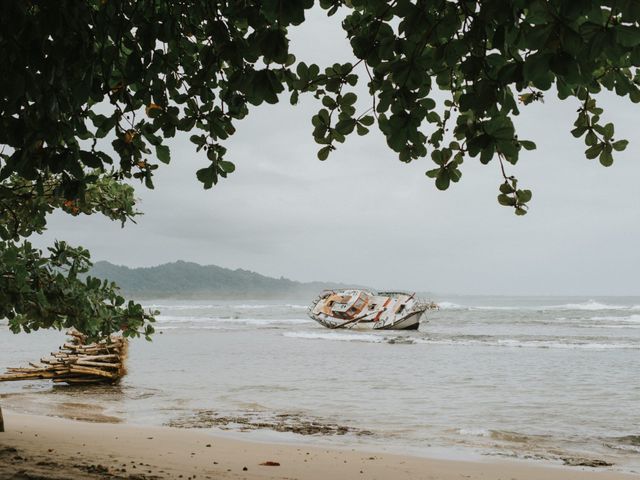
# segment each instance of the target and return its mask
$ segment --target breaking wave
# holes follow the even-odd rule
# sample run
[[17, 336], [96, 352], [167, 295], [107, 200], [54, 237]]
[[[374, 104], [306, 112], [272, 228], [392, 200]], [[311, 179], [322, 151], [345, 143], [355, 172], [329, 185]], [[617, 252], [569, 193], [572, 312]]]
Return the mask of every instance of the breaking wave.
[[247, 318], [225, 317], [212, 317], [182, 316], [160, 315], [156, 317], [157, 324], [196, 324], [189, 328], [205, 328], [206, 325], [222, 325], [226, 326], [241, 325], [266, 326], [279, 324], [294, 325], [313, 323], [312, 319], [296, 318]]
[[605, 440], [605, 445], [610, 448], [627, 452], [636, 453], [640, 453], [640, 435], [626, 435], [628, 436], [617, 437]]
[[612, 343], [590, 342], [568, 342], [548, 340], [542, 340], [538, 341], [534, 340], [507, 339], [489, 340], [481, 340], [465, 339], [461, 340], [455, 339], [416, 339], [414, 343], [419, 343], [435, 345], [473, 346], [496, 347], [519, 348], [562, 349], [606, 350], [629, 349], [640, 349], [640, 344], [634, 343]]
[[320, 340], [331, 340], [355, 342], [378, 343], [385, 343], [387, 339], [384, 336], [372, 334], [346, 333], [323, 333], [301, 332], [286, 332], [282, 334], [286, 337]]
[[469, 308], [452, 302], [443, 301], [441, 302], [436, 302], [439, 308], [443, 310], [468, 309], [466, 308]]
[[640, 343], [609, 343], [594, 341], [586, 341], [538, 340], [487, 338], [445, 338], [441, 339], [420, 337], [382, 335], [370, 333], [343, 333], [331, 332], [323, 333], [290, 331], [282, 333], [285, 337], [318, 340], [326, 340], [370, 343], [440, 345], [461, 346], [520, 348], [557, 349], [611, 350], [618, 349], [640, 349]]
[[306, 310], [308, 307], [304, 305], [294, 304], [227, 304], [221, 303], [219, 304], [181, 304], [177, 305], [173, 304], [151, 304], [143, 305], [143, 308], [148, 309], [182, 310], [222, 309], [232, 310], [236, 309], [245, 310], [279, 309]]
[[594, 300], [590, 300], [580, 303], [567, 303], [563, 304], [511, 306], [509, 305], [473, 305], [467, 306], [445, 301], [437, 303], [441, 309], [446, 310], [456, 310], [455, 309], [487, 311], [552, 311], [556, 310], [561, 311], [573, 310], [584, 311], [599, 311], [603, 310], [626, 311], [636, 311], [640, 310], [640, 305], [623, 305], [602, 303]]
[[598, 316], [590, 317], [590, 320], [599, 321], [612, 321], [623, 322], [640, 323], [640, 314], [634, 314], [629, 316]]
[[[456, 431], [458, 434], [466, 436], [483, 437], [488, 437], [494, 440], [510, 442], [525, 443], [533, 439], [533, 436], [511, 431], [503, 430], [493, 430], [482, 428], [462, 428]], [[534, 437], [543, 437], [538, 435]]]
[[581, 303], [571, 303], [559, 305], [553, 305], [541, 307], [539, 308], [546, 310], [587, 310], [591, 311], [604, 310], [631, 310], [635, 308], [635, 306], [614, 305], [601, 303], [593, 300], [589, 300]]

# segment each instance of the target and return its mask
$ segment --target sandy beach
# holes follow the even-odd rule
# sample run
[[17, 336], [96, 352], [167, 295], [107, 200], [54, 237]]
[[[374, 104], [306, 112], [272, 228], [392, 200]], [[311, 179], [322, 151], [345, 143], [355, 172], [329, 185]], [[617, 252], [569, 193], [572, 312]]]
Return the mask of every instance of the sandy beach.
[[411, 479], [452, 480], [456, 479], [509, 480], [633, 479], [639, 476], [583, 467], [554, 467], [534, 465], [527, 462], [505, 461], [473, 462], [433, 459], [350, 450], [241, 441], [190, 430], [120, 424], [91, 423], [59, 418], [18, 414], [4, 411], [6, 433], [0, 433], [0, 478], [53, 480], [70, 479], [154, 479], [158, 478], [247, 479], [305, 479], [309, 480], [342, 479]]

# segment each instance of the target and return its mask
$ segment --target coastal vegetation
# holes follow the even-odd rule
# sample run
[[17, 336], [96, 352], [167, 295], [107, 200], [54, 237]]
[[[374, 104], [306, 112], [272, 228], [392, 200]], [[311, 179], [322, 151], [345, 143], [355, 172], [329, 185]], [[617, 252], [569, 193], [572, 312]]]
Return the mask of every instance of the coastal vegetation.
[[234, 299], [243, 298], [257, 299], [264, 298], [277, 298], [282, 299], [311, 298], [326, 288], [339, 288], [345, 286], [334, 282], [301, 282], [283, 278], [274, 278], [244, 269], [229, 269], [214, 265], [201, 265], [191, 262], [178, 261], [151, 267], [130, 268], [125, 266], [114, 265], [108, 262], [101, 261], [95, 263], [90, 272], [92, 276], [111, 279], [118, 284], [124, 294], [137, 298], [156, 298], [160, 297], [181, 298]]
[[[273, 0], [240, 2], [115, 0], [37, 2], [10, 0], [3, 3], [0, 19], [0, 205], [0, 317], [7, 317], [13, 332], [74, 327], [93, 340], [122, 329], [124, 336], [151, 336], [153, 317], [135, 302], [126, 302], [115, 284], [86, 275], [91, 266], [88, 250], [59, 241], [45, 252], [33, 247], [27, 239], [44, 231], [53, 210], [75, 215], [100, 213], [123, 224], [137, 216], [132, 179], [153, 189], [153, 174], [160, 164], [171, 162], [170, 138], [186, 134], [205, 163], [195, 174], [206, 190], [235, 171], [224, 144], [253, 107], [287, 101], [295, 105], [302, 94], [315, 97], [320, 104], [311, 121], [319, 160], [324, 160], [352, 134], [365, 135], [375, 125], [402, 163], [430, 155], [434, 165], [425, 173], [441, 191], [460, 181], [465, 159], [496, 165], [498, 202], [523, 216], [533, 195], [507, 170], [527, 150], [535, 150], [535, 144], [520, 137], [512, 120], [521, 110], [551, 94], [575, 104], [577, 115], [570, 133], [585, 142], [585, 156], [610, 167], [614, 153], [625, 149], [628, 141], [616, 138], [614, 124], [605, 121], [596, 97], [605, 89], [634, 103], [639, 102], [640, 6], [635, 0], [459, 0], [393, 0]], [[341, 25], [353, 51], [353, 61], [320, 67], [290, 53], [290, 33], [316, 4]], [[357, 82], [367, 83], [369, 97], [358, 99]]]

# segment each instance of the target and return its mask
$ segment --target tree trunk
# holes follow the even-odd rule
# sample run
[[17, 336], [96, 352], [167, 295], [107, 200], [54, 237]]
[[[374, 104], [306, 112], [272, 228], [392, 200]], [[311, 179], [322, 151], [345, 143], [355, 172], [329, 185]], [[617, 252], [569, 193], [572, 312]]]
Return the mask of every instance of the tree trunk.
[[0, 406], [0, 433], [3, 432], [4, 432], [4, 423], [2, 414], [2, 410]]

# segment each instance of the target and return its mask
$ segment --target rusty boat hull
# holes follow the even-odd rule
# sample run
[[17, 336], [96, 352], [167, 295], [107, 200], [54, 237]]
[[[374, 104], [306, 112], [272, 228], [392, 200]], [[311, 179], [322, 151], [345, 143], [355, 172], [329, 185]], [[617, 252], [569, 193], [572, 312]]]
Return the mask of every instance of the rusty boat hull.
[[343, 290], [328, 290], [323, 292], [313, 301], [308, 310], [309, 316], [320, 324], [331, 329], [344, 328], [348, 329], [389, 330], [417, 330], [424, 318], [426, 311], [438, 307], [431, 302], [426, 303], [418, 300], [413, 293], [401, 292], [375, 292], [359, 289], [347, 289]]

